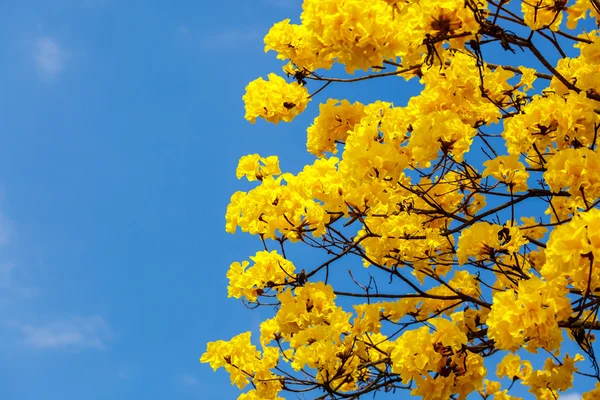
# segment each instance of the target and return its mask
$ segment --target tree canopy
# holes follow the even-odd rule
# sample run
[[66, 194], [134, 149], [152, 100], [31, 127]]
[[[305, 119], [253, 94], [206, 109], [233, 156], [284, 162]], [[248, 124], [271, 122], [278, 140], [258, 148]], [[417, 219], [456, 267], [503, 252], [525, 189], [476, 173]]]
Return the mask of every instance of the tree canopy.
[[[600, 33], [595, 29], [600, 15], [599, 0], [304, 0], [298, 25], [287, 19], [275, 24], [265, 36], [265, 49], [286, 63], [283, 72], [249, 82], [244, 97], [247, 121], [290, 122], [323, 95], [331, 83], [352, 90], [353, 82], [369, 80], [420, 81], [420, 89], [402, 106], [381, 100], [366, 104], [328, 98], [318, 105], [319, 114], [307, 129], [307, 149], [315, 159], [298, 174], [280, 171], [278, 156], [247, 155], [238, 160], [237, 177], [257, 182], [253, 189], [234, 193], [226, 211], [226, 231], [242, 231], [260, 237], [259, 250], [247, 260], [230, 264], [228, 296], [241, 299], [251, 307], [270, 307], [274, 315], [260, 324], [260, 338], [251, 339], [251, 332], [209, 343], [200, 361], [228, 371], [243, 400], [294, 398], [355, 399], [376, 393], [403, 391], [427, 400], [479, 398], [502, 400], [518, 398], [510, 393], [517, 380], [537, 399], [553, 400], [572, 387], [575, 373], [591, 381], [584, 400], [600, 399], [600, 373], [594, 350], [600, 301], [600, 155], [597, 144], [600, 125]], [[322, 262], [310, 266], [297, 248], [320, 252]], [[566, 342], [576, 343], [578, 351], [572, 354], [563, 350]], [[537, 354], [547, 360], [539, 366], [530, 358]]]

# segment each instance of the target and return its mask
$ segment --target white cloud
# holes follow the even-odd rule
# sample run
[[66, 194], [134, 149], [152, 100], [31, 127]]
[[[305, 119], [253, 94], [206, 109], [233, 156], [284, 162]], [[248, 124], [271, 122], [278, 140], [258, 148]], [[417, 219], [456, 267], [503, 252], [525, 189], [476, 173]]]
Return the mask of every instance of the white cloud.
[[83, 0], [82, 3], [84, 6], [89, 7], [96, 8], [105, 6], [110, 4], [114, 2], [114, 0]]
[[254, 45], [259, 47], [262, 46], [262, 37], [267, 33], [268, 28], [257, 26], [248, 26], [236, 27], [234, 26], [224, 27], [219, 30], [205, 31], [197, 29], [187, 24], [180, 24], [174, 28], [174, 39], [187, 46], [198, 47], [198, 46], [204, 50], [225, 50], [242, 49]]
[[300, 5], [302, 3], [298, 0], [264, 0], [266, 4], [272, 5], [283, 8], [292, 8]]
[[193, 45], [197, 45], [206, 50], [220, 50], [224, 49], [228, 50], [247, 47], [250, 44], [257, 44], [260, 46], [262, 42], [261, 30], [254, 27], [247, 27], [243, 28], [233, 27], [225, 28], [222, 30], [214, 32], [199, 32], [186, 25], [181, 25], [176, 28], [175, 36], [180, 40], [185, 40], [185, 42]]
[[185, 374], [180, 376], [181, 382], [187, 385], [192, 386], [196, 386], [200, 384], [200, 382], [195, 376]]
[[116, 2], [116, 0], [54, 0], [59, 6], [72, 8], [74, 7], [89, 8], [94, 9], [106, 6]]
[[8, 244], [9, 242], [12, 230], [12, 224], [11, 220], [2, 213], [0, 211], [0, 246], [4, 246]]
[[124, 379], [129, 379], [131, 375], [131, 372], [129, 368], [121, 368], [117, 373], [118, 378], [121, 379], [126, 380]]
[[560, 400], [580, 400], [582, 399], [582, 395], [578, 393], [570, 393], [566, 394], [560, 395]]
[[8, 299], [15, 300], [37, 296], [39, 293], [39, 289], [34, 287], [25, 286], [15, 281], [13, 275], [15, 268], [15, 264], [12, 262], [8, 262], [0, 261], [0, 300], [4, 299], [4, 300]]
[[31, 347], [41, 349], [70, 347], [85, 348], [104, 348], [107, 341], [113, 336], [108, 325], [105, 320], [97, 316], [83, 318], [77, 317], [67, 319], [52, 321], [44, 325], [35, 325], [21, 324], [19, 327], [22, 333], [25, 344]]
[[176, 35], [179, 37], [186, 37], [190, 35], [190, 28], [186, 25], [181, 25], [177, 27], [176, 31]]
[[244, 47], [249, 43], [256, 42], [260, 45], [262, 42], [262, 38], [257, 29], [251, 28], [239, 29], [241, 28], [228, 28], [228, 29], [209, 35], [202, 42], [203, 48], [211, 48], [215, 49]]
[[[15, 280], [15, 273], [16, 267], [15, 263], [6, 257], [0, 257], [0, 311], [2, 311], [2, 307], [23, 299], [33, 297], [39, 294], [39, 289], [37, 288], [24, 285]], [[0, 247], [7, 246], [10, 242], [13, 235], [13, 225], [12, 221], [0, 212]]]
[[[39, 349], [60, 348], [104, 348], [106, 344], [113, 336], [108, 324], [103, 318], [96, 316], [64, 318], [60, 318], [44, 323], [26, 323], [30, 318], [40, 314], [36, 306], [37, 302], [27, 302], [41, 293], [39, 288], [22, 282], [21, 275], [28, 276], [27, 270], [23, 271], [19, 262], [15, 263], [0, 254], [0, 344], [5, 341], [4, 331], [5, 327], [11, 330], [11, 338], [15, 332], [20, 333], [20, 340], [28, 347]], [[0, 211], [0, 247], [4, 247], [11, 242], [14, 235], [13, 223]], [[12, 246], [8, 246], [10, 251], [13, 252]], [[2, 196], [0, 187], [0, 199]]]
[[67, 59], [67, 54], [61, 45], [54, 39], [46, 36], [37, 39], [34, 48], [34, 59], [40, 73], [46, 78], [52, 78], [61, 74], [64, 70]]
[[12, 277], [12, 272], [14, 268], [14, 263], [0, 263], [0, 289], [7, 289], [11, 288], [14, 284]]

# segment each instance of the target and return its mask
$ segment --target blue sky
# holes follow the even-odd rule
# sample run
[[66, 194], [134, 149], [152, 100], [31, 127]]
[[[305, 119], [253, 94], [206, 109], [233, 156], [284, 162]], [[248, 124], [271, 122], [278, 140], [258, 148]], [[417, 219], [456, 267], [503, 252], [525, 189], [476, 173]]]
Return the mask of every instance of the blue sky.
[[[317, 111], [316, 100], [309, 111], [288, 125], [247, 124], [241, 99], [246, 83], [281, 67], [272, 54], [263, 54], [262, 38], [274, 22], [299, 15], [298, 2], [292, 0], [147, 2], [131, 0], [34, 0], [0, 2], [0, 196], [0, 398], [9, 400], [158, 399], [236, 398], [240, 391], [230, 386], [227, 374], [213, 372], [198, 362], [208, 340], [225, 339], [256, 326], [269, 312], [248, 310], [239, 302], [227, 298], [225, 273], [231, 261], [241, 261], [259, 249], [257, 238], [224, 233], [224, 211], [232, 192], [248, 187], [234, 178], [237, 159], [246, 153], [280, 154], [284, 170], [297, 171], [311, 159], [305, 152], [305, 130]], [[354, 85], [350, 94], [342, 85], [328, 88], [327, 96], [367, 102], [380, 98], [402, 105], [416, 84], [399, 81]]]
[[0, 156], [0, 398], [9, 400], [92, 399], [233, 398], [238, 394], [224, 374], [214, 374], [198, 361], [207, 341], [231, 336], [259, 321], [241, 303], [227, 299], [225, 271], [230, 263], [254, 252], [255, 241], [224, 233], [224, 209], [232, 192], [240, 188], [234, 174], [239, 156], [260, 150], [270, 154], [287, 146], [304, 146], [304, 137], [290, 135], [291, 131], [246, 123], [241, 99], [246, 83], [280, 65], [263, 52], [262, 38], [272, 23], [295, 11], [285, 2], [155, 2], [107, 0], [0, 1], [0, 124], [2, 132]]

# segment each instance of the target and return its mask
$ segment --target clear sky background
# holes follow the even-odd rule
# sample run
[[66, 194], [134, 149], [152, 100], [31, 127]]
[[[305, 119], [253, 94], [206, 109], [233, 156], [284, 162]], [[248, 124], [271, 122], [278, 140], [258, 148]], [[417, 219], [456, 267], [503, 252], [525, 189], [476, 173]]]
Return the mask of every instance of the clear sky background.
[[260, 318], [236, 301], [227, 299], [225, 273], [230, 263], [254, 253], [256, 241], [224, 233], [224, 214], [230, 195], [240, 187], [234, 173], [239, 156], [259, 150], [268, 153], [304, 145], [304, 137], [288, 130], [248, 124], [243, 118], [242, 96], [247, 82], [278, 67], [272, 54], [264, 56], [262, 38], [272, 23], [298, 11], [285, 1], [220, 1], [11, 0], [0, 2], [0, 400], [151, 399], [235, 398], [240, 391], [230, 386], [227, 374], [215, 374], [198, 360], [209, 340], [229, 337], [258, 323]]
[[[226, 272], [230, 262], [243, 260], [260, 248], [256, 238], [224, 233], [224, 212], [232, 192], [249, 187], [235, 179], [235, 167], [240, 156], [250, 153], [279, 154], [283, 169], [295, 172], [312, 159], [305, 153], [305, 131], [325, 97], [315, 99], [307, 113], [288, 125], [249, 124], [243, 119], [242, 95], [247, 82], [281, 68], [273, 53], [264, 55], [262, 38], [274, 22], [299, 15], [298, 0], [213, 1], [65, 0], [9, 0], [0, 2], [0, 400], [159, 399], [231, 399], [240, 394], [224, 372], [215, 373], [197, 361], [208, 341], [227, 338], [256, 327], [268, 312], [247, 310], [240, 302], [226, 298]], [[403, 105], [416, 86], [400, 80], [355, 85], [350, 93], [340, 85], [328, 89], [327, 96], [367, 102], [380, 98]]]

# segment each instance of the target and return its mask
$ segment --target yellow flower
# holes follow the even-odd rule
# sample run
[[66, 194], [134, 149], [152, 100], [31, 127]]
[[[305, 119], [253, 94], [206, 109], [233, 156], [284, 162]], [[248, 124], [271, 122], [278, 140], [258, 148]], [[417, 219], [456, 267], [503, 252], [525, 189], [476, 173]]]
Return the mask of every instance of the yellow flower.
[[455, 350], [459, 350], [462, 346], [467, 343], [467, 337], [465, 333], [461, 331], [455, 322], [442, 318], [436, 318], [431, 321], [431, 323], [435, 328], [436, 332], [433, 336], [436, 343], [442, 343], [442, 345], [450, 347]]
[[249, 258], [255, 263], [249, 267], [250, 263], [246, 260], [241, 264], [237, 262], [232, 263], [227, 274], [229, 281], [228, 291], [229, 297], [239, 298], [244, 297], [249, 301], [256, 301], [258, 297], [267, 289], [273, 288], [275, 290], [280, 291], [283, 287], [285, 283], [292, 279], [295, 269], [294, 265], [288, 260], [279, 255], [276, 251], [258, 251], [256, 255]]
[[537, 348], [543, 348], [549, 351], [559, 348], [563, 339], [562, 332], [558, 325], [560, 321], [566, 320], [571, 314], [571, 305], [567, 296], [566, 281], [562, 279], [556, 279], [548, 282], [536, 277], [532, 277], [528, 280], [520, 280], [516, 291], [512, 289], [494, 293], [493, 304], [487, 320], [488, 328], [488, 336], [496, 341], [496, 348], [504, 350], [515, 351], [522, 346], [533, 352], [537, 352]]
[[536, 398], [549, 399], [553, 396], [558, 397], [556, 391], [565, 391], [572, 387], [573, 377], [573, 373], [578, 370], [573, 364], [584, 359], [584, 357], [578, 354], [573, 359], [566, 354], [562, 362], [557, 363], [553, 358], [548, 358], [545, 363], [543, 369], [534, 371], [523, 380], [523, 384], [530, 387], [529, 391], [534, 394]]
[[529, 178], [529, 174], [522, 163], [518, 161], [519, 157], [515, 154], [504, 156], [499, 156], [492, 160], [488, 160], [482, 164], [486, 167], [482, 174], [482, 177], [492, 176], [499, 181], [505, 183], [508, 187], [509, 192], [514, 193], [527, 190], [527, 179]]
[[575, 2], [567, 7], [566, 11], [568, 15], [567, 27], [570, 29], [575, 29], [580, 19], [586, 19], [588, 11], [597, 18], [600, 16], [600, 11], [593, 7], [593, 2], [586, 0], [576, 0]]
[[407, 148], [411, 151], [412, 157], [417, 165], [430, 166], [431, 162], [439, 157], [440, 151], [445, 154], [451, 154], [458, 162], [462, 161], [464, 155], [469, 149], [477, 132], [471, 125], [464, 123], [458, 114], [450, 111], [442, 111], [421, 115], [412, 125], [413, 129], [411, 133]]
[[326, 152], [337, 153], [336, 143], [344, 143], [349, 133], [364, 115], [364, 105], [358, 102], [352, 104], [345, 100], [328, 99], [326, 103], [319, 106], [319, 116], [315, 118], [314, 122], [307, 130], [308, 135], [307, 144], [307, 148], [309, 152], [320, 157]]
[[542, 29], [549, 26], [551, 30], [556, 31], [559, 29], [562, 18], [562, 12], [565, 8], [566, 2], [558, 0], [537, 0], [533, 1], [521, 1], [521, 9], [524, 15], [525, 22], [531, 29], [536, 30]]
[[428, 371], [437, 370], [437, 366], [442, 357], [441, 354], [435, 351], [433, 335], [429, 331], [429, 327], [422, 327], [417, 329], [405, 332], [396, 341], [391, 354], [391, 358], [393, 362], [392, 371], [400, 375], [404, 383], [408, 383], [410, 380], [427, 373]]
[[486, 222], [478, 222], [462, 231], [458, 241], [457, 257], [459, 264], [464, 265], [468, 260], [470, 256], [476, 259], [486, 259], [493, 255], [495, 251], [501, 247], [499, 237], [499, 233], [503, 228], [499, 225], [493, 225]]
[[544, 172], [544, 178], [550, 187], [554, 192], [558, 192], [563, 189], [567, 190], [573, 197], [581, 198], [585, 197], [588, 202], [593, 202], [596, 198], [600, 197], [600, 155], [598, 152], [585, 148], [572, 149], [570, 148], [557, 152], [548, 163], [546, 172]]
[[339, 63], [344, 64], [347, 71], [351, 73], [358, 69], [367, 70], [374, 66], [381, 66], [384, 59], [394, 58], [401, 52], [402, 46], [401, 36], [397, 34], [402, 30], [399, 20], [394, 17], [393, 7], [382, 0], [372, 0], [367, 2], [360, 0], [307, 0], [303, 2], [302, 23], [314, 36], [317, 42], [325, 48], [319, 52], [325, 57], [335, 57]]
[[480, 395], [484, 398], [493, 394], [499, 391], [501, 387], [501, 383], [496, 381], [491, 381], [485, 378], [484, 383], [484, 389], [480, 391]]
[[532, 364], [528, 361], [521, 361], [521, 360], [518, 354], [508, 353], [497, 366], [497, 374], [498, 378], [506, 377], [512, 380], [515, 379], [523, 379], [529, 376], [532, 371]]
[[244, 176], [249, 180], [247, 181], [262, 180], [268, 176], [280, 175], [281, 171], [279, 165], [279, 160], [277, 156], [270, 156], [265, 158], [261, 157], [257, 154], [250, 154], [240, 158], [236, 172], [236, 175], [238, 179]]
[[207, 344], [207, 351], [200, 357], [200, 362], [205, 363], [209, 363], [214, 370], [223, 366], [230, 374], [231, 383], [242, 389], [249, 383], [249, 378], [242, 370], [250, 373], [255, 371], [257, 364], [260, 359], [260, 354], [250, 342], [251, 332], [246, 332], [232, 338], [229, 342], [221, 341], [211, 342]]
[[[306, 147], [315, 160], [297, 173], [282, 173], [277, 156], [244, 155], [239, 161], [235, 176], [259, 183], [247, 192], [235, 192], [226, 211], [226, 230], [259, 236], [265, 249], [246, 260], [231, 263], [228, 272], [228, 296], [274, 307], [271, 317], [260, 324], [260, 339], [253, 345], [249, 331], [226, 341], [210, 342], [200, 360], [215, 369], [224, 367], [237, 387], [253, 386], [240, 400], [275, 400], [282, 390], [320, 389], [334, 397], [350, 397], [406, 385], [425, 400], [465, 400], [479, 393], [484, 400], [516, 400], [500, 382], [488, 381], [483, 358], [503, 352], [495, 372], [501, 381], [519, 379], [537, 400], [554, 400], [572, 385], [580, 355], [560, 359], [564, 337], [581, 343], [596, 337], [565, 326], [597, 323], [592, 295], [600, 290], [600, 139], [597, 96], [600, 86], [600, 31], [572, 32], [577, 53], [554, 62], [557, 74], [549, 79], [537, 79], [535, 70], [504, 59], [499, 67], [481, 60], [478, 47], [495, 38], [518, 48], [511, 31], [491, 33], [492, 20], [503, 28], [507, 10], [485, 0], [303, 0], [299, 23], [286, 19], [275, 24], [264, 37], [265, 53], [273, 50], [284, 65], [282, 77], [275, 74], [250, 82], [243, 97], [247, 121], [290, 122], [305, 109], [311, 98], [305, 84], [371, 79], [379, 74], [398, 84], [413, 77], [419, 77], [420, 93], [401, 105], [378, 100], [369, 104], [324, 98], [317, 117], [306, 131]], [[567, 27], [573, 27], [589, 13], [600, 18], [590, 1], [533, 0], [520, 2], [524, 24], [539, 33], [560, 28], [565, 9], [568, 14]], [[330, 285], [352, 256], [371, 269], [355, 281], [361, 287], [364, 277], [379, 273], [398, 283], [383, 289], [380, 279], [365, 282], [364, 297]], [[299, 272], [286, 255], [304, 257], [290, 246], [298, 242], [324, 251], [324, 260]], [[470, 150], [475, 141], [489, 138], [497, 153], [506, 153], [485, 162]], [[555, 356], [535, 371], [523, 352], [537, 353], [541, 348]], [[537, 215], [522, 217], [524, 209], [546, 203]], [[583, 397], [587, 400], [600, 398], [600, 386]], [[356, 80], [338, 74], [344, 67], [349, 74], [362, 70]], [[287, 254], [265, 250], [275, 246]], [[375, 295], [390, 301], [376, 302]]]
[[553, 280], [562, 277], [569, 278], [573, 287], [585, 293], [588, 288], [593, 292], [600, 287], [600, 269], [598, 264], [600, 259], [600, 210], [594, 208], [587, 212], [579, 213], [569, 222], [555, 228], [550, 235], [545, 253], [546, 261], [540, 273], [548, 280]]
[[296, 82], [291, 83], [287, 83], [285, 79], [272, 73], [268, 75], [268, 82], [261, 78], [251, 81], [246, 88], [246, 92], [243, 97], [246, 111], [245, 118], [253, 124], [258, 116], [268, 121], [276, 124], [280, 121], [290, 122], [299, 114], [304, 111], [310, 99], [306, 88]]
[[415, 381], [416, 387], [411, 392], [411, 396], [420, 396], [424, 400], [445, 400], [450, 399], [454, 388], [454, 376], [452, 375], [446, 377], [442, 376], [433, 377], [427, 374], [423, 375], [419, 375], [415, 377]]
[[595, 400], [599, 398], [600, 398], [600, 382], [597, 382], [596, 385], [595, 389], [592, 390], [587, 392], [582, 395], [582, 400]]
[[546, 227], [540, 226], [539, 222], [535, 220], [535, 217], [521, 217], [521, 221], [523, 222], [523, 226], [520, 228], [527, 237], [535, 239], [539, 239], [543, 238], [548, 230]]
[[290, 24], [290, 19], [286, 19], [272, 26], [264, 39], [265, 47], [265, 52], [272, 50], [278, 53], [277, 58], [283, 60], [287, 59], [300, 68], [304, 70], [313, 70], [317, 68], [330, 68], [333, 61], [333, 57], [323, 57], [323, 48], [313, 36], [312, 30], [307, 29], [305, 25]]
[[508, 390], [502, 390], [504, 391], [499, 391], [494, 394], [494, 396], [493, 400], [523, 400], [522, 398], [514, 396], [508, 394]]
[[535, 74], [537, 72], [535, 69], [522, 66], [520, 66], [519, 69], [522, 72], [521, 79], [518, 85], [519, 87], [523, 88], [524, 91], [527, 91], [533, 89], [533, 83], [537, 78]]

